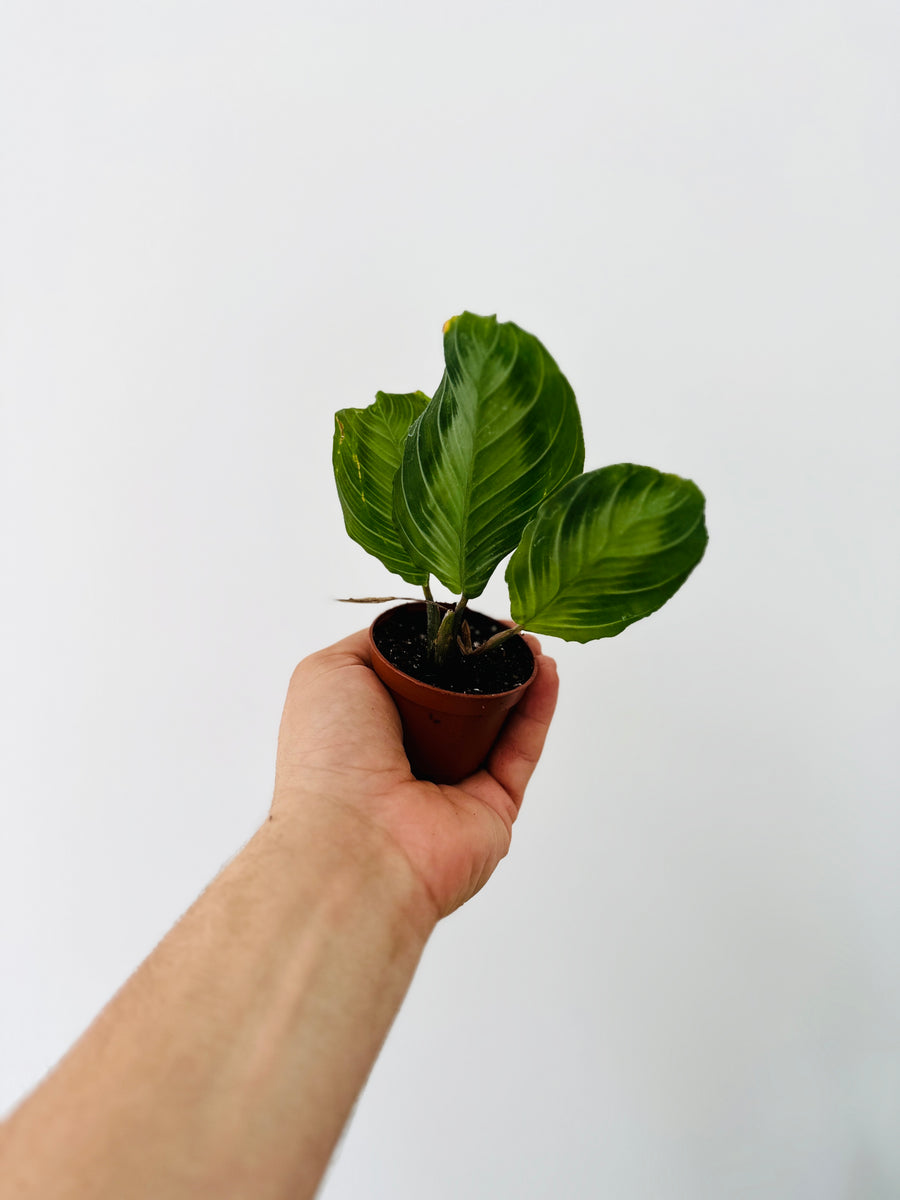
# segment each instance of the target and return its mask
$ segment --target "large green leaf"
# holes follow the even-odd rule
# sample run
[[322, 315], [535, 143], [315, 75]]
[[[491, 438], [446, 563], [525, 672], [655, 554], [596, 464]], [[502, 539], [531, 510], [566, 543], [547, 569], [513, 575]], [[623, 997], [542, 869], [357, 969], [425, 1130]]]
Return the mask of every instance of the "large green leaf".
[[400, 462], [405, 437], [411, 423], [423, 412], [429, 401], [424, 393], [392, 394], [377, 392], [375, 403], [364, 409], [344, 409], [336, 413], [333, 446], [333, 464], [336, 484], [348, 534], [366, 550], [381, 560], [388, 570], [400, 575], [410, 584], [427, 584], [428, 570], [399, 538], [392, 519], [393, 480]]
[[620, 464], [589, 472], [573, 480], [544, 503], [509, 562], [506, 573], [514, 621], [531, 631], [580, 642], [616, 635], [628, 625], [656, 611], [676, 592], [702, 557], [708, 540], [704, 520], [704, 496], [693, 482], [643, 466]]
[[583, 467], [584, 449], [580, 418], [572, 388], [540, 341], [514, 324], [466, 312], [448, 322], [444, 330], [445, 373], [431, 403], [409, 430], [394, 493], [394, 522], [415, 558], [425, 563], [450, 592], [478, 597], [500, 560], [512, 550], [541, 503]]

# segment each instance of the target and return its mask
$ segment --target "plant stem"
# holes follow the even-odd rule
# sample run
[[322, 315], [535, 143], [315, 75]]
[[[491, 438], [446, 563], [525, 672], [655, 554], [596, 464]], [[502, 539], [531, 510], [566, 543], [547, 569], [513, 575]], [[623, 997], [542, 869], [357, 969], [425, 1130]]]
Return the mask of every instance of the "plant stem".
[[429, 648], [433, 647], [437, 637], [440, 623], [440, 609], [433, 597], [430, 587], [430, 581], [426, 581], [423, 587], [426, 602], [427, 620], [427, 643]]
[[352, 603], [359, 604], [368, 603], [384, 603], [397, 600], [409, 600], [413, 599], [412, 597], [394, 596], [372, 596], [368, 597], [355, 597], [337, 598], [337, 601], [343, 603]]
[[516, 625], [511, 628], [504, 629], [499, 632], [474, 649], [468, 652], [473, 655], [483, 654], [495, 648], [523, 631], [523, 626]]
[[434, 652], [434, 660], [437, 666], [441, 666], [445, 663], [452, 647], [456, 645], [457, 634], [467, 603], [467, 597], [463, 595], [452, 610], [447, 612], [442, 620], [435, 640], [433, 644]]

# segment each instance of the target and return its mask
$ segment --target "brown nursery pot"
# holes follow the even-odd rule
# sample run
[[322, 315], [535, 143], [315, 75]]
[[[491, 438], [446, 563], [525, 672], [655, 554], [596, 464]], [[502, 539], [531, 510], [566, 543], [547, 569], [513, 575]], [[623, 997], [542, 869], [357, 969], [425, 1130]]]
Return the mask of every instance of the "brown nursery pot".
[[[404, 732], [404, 745], [415, 777], [441, 783], [457, 783], [478, 769], [485, 761], [510, 710], [521, 698], [536, 676], [537, 665], [523, 639], [519, 639], [531, 660], [530, 674], [524, 681], [508, 690], [475, 694], [447, 689], [424, 682], [407, 673], [386, 658], [378, 646], [379, 631], [399, 613], [406, 612], [425, 628], [427, 606], [421, 601], [388, 610], [376, 618], [369, 630], [373, 669], [390, 692], [400, 714]], [[480, 614], [472, 613], [470, 617], [488, 620]]]

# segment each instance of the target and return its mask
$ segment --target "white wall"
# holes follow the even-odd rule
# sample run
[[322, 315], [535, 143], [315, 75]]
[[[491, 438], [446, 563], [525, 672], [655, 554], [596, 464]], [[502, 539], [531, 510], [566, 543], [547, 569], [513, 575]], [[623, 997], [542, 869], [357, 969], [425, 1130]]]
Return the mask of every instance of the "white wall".
[[[265, 814], [279, 714], [293, 663], [369, 618], [332, 601], [396, 583], [345, 536], [329, 470], [333, 410], [367, 404], [378, 390], [432, 389], [441, 375], [441, 323], [463, 307], [516, 321], [542, 338], [573, 382], [584, 414], [589, 468], [627, 459], [692, 476], [707, 492], [711, 541], [705, 562], [666, 610], [614, 640], [581, 647], [546, 641], [562, 665], [561, 708], [507, 859], [488, 890], [438, 930], [323, 1190], [324, 1200], [532, 1197], [873, 1199], [900, 1194], [900, 946], [897, 490], [900, 293], [900, 19], [889, 0], [643, 0], [630, 4], [381, 3], [13, 3], [4, 9], [0, 54], [2, 124], [0, 423], [2, 675], [0, 723], [0, 1111], [39, 1079]], [[483, 606], [500, 614], [506, 599], [499, 579]]]

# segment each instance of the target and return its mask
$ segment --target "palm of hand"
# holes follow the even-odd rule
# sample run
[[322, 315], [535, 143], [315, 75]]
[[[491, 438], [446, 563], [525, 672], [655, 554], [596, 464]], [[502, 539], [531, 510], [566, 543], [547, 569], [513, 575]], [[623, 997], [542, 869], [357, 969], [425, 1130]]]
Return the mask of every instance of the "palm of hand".
[[363, 631], [302, 661], [292, 676], [280, 732], [273, 812], [282, 803], [324, 803], [340, 814], [384, 835], [402, 852], [441, 917], [452, 911], [481, 889], [507, 850], [525, 786], [539, 756], [555, 704], [557, 685], [554, 662], [542, 655], [534, 639], [529, 639], [540, 665], [538, 677], [508, 721], [486, 767], [456, 786], [438, 785], [413, 778], [403, 749], [400, 719], [391, 698], [369, 666], [368, 641]]

